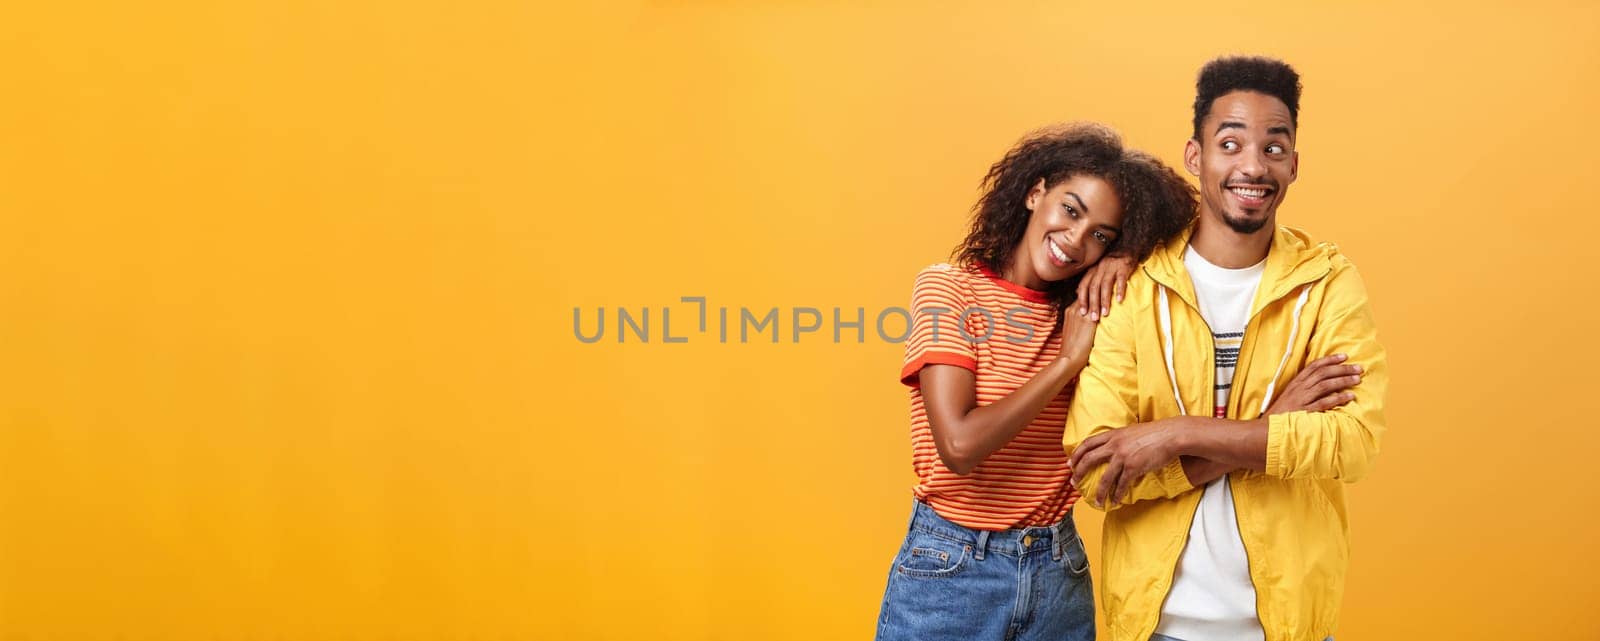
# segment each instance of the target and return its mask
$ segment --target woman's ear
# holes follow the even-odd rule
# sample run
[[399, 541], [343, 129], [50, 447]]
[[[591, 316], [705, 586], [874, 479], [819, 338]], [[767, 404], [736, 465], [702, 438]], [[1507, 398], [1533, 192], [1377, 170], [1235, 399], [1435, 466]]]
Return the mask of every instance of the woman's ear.
[[1046, 192], [1045, 180], [1041, 178], [1030, 191], [1025, 200], [1025, 206], [1030, 212], [1036, 209], [1040, 200], [1043, 198]]

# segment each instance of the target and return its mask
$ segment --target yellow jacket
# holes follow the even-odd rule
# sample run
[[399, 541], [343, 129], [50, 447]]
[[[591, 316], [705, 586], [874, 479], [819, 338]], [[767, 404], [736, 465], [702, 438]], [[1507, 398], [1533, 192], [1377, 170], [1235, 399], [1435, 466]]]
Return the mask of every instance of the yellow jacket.
[[[1385, 425], [1383, 406], [1388, 374], [1384, 349], [1378, 341], [1365, 287], [1353, 264], [1329, 243], [1314, 243], [1300, 230], [1277, 228], [1250, 314], [1231, 390], [1228, 418], [1255, 419], [1269, 406], [1273, 391], [1287, 384], [1307, 361], [1340, 352], [1365, 369], [1352, 402], [1325, 413], [1296, 412], [1271, 416], [1265, 472], [1234, 472], [1229, 479], [1266, 641], [1321, 640], [1335, 631], [1349, 552], [1349, 523], [1343, 484], [1363, 478], [1373, 467]], [[1126, 298], [1100, 324], [1089, 362], [1079, 378], [1063, 441], [1069, 450], [1096, 433], [1183, 414], [1209, 416], [1214, 404], [1213, 338], [1198, 310], [1194, 288], [1182, 260], [1191, 232], [1156, 251], [1128, 281]], [[1101, 585], [1108, 626], [1113, 641], [1146, 641], [1154, 631], [1201, 496], [1176, 461], [1142, 478], [1120, 505], [1094, 506], [1105, 509]], [[1085, 488], [1097, 487], [1103, 467], [1089, 472]]]

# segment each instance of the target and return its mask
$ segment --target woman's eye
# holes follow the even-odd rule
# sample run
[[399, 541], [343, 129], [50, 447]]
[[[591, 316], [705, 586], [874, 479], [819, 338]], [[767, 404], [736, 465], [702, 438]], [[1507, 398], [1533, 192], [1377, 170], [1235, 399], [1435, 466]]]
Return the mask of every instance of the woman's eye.
[[1094, 236], [1097, 240], [1103, 244], [1109, 244], [1110, 240], [1108, 236], [1103, 232], [1098, 231], [1094, 232]]
[[1077, 218], [1078, 214], [1072, 206], [1068, 205], [1063, 205], [1068, 215], [1072, 218]]

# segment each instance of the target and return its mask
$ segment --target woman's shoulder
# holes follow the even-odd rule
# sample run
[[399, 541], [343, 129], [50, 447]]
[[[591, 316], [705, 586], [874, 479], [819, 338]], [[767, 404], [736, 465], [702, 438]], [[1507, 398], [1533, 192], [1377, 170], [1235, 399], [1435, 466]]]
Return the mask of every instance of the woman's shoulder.
[[926, 281], [935, 282], [960, 283], [967, 284], [983, 278], [982, 271], [977, 267], [945, 262], [930, 265], [921, 269], [916, 276], [916, 282], [921, 283]]
[[918, 304], [937, 304], [942, 306], [971, 304], [976, 298], [976, 279], [982, 278], [982, 271], [962, 265], [950, 263], [938, 263], [923, 268], [916, 275], [912, 296], [914, 301], [922, 301]]

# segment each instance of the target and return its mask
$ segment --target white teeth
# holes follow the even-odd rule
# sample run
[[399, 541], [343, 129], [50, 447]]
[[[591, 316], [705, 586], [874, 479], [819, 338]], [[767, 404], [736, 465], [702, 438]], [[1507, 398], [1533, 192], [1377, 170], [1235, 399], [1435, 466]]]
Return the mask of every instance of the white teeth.
[[1047, 239], [1047, 246], [1052, 254], [1058, 261], [1068, 263], [1073, 262], [1071, 258], [1052, 241]]
[[1264, 197], [1267, 193], [1266, 189], [1247, 188], [1239, 187], [1230, 188], [1231, 191], [1242, 196], [1254, 198], [1259, 198]]

